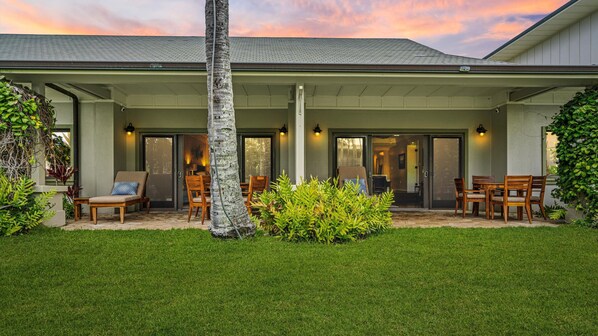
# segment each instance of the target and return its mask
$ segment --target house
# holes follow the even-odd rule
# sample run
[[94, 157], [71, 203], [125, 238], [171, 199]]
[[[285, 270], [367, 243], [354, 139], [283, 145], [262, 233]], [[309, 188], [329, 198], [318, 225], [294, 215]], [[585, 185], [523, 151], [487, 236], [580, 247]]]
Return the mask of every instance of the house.
[[[522, 174], [546, 174], [546, 129], [551, 117], [577, 91], [598, 82], [598, 2], [590, 0], [571, 1], [483, 59], [449, 55], [407, 39], [273, 38], [231, 37], [231, 52], [241, 180], [257, 174], [275, 177], [284, 171], [295, 181], [313, 176], [323, 179], [334, 176], [337, 166], [364, 165], [373, 184], [382, 181], [395, 192], [397, 206], [435, 208], [454, 206], [454, 176]], [[203, 37], [139, 36], [0, 35], [0, 74], [19, 83], [27, 83], [53, 100], [58, 116], [58, 129], [71, 136], [84, 195], [109, 194], [116, 170], [149, 170], [148, 192], [153, 207], [176, 208], [185, 207], [184, 175], [210, 169], [207, 129], [207, 96], [204, 42]], [[129, 136], [125, 131], [127, 125], [134, 129]]]

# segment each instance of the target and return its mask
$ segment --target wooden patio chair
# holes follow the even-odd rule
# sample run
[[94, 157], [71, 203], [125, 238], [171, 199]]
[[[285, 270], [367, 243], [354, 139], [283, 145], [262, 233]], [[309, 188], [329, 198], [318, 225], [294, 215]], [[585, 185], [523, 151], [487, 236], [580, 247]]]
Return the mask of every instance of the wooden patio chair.
[[532, 181], [530, 201], [531, 205], [539, 205], [543, 217], [546, 221], [547, 218], [544, 207], [544, 198], [547, 176], [546, 175], [542, 176], [532, 176]]
[[248, 193], [245, 199], [245, 204], [250, 215], [252, 212], [252, 204], [254, 197], [262, 193], [269, 188], [269, 176], [250, 176], [249, 186]]
[[189, 204], [188, 221], [189, 223], [194, 209], [196, 209], [195, 217], [197, 217], [200, 209], [201, 209], [203, 204], [201, 194], [201, 179], [199, 175], [187, 175], [185, 178], [188, 200]]
[[499, 204], [502, 208], [502, 212], [505, 224], [508, 219], [509, 206], [514, 206], [518, 207], [518, 219], [522, 220], [521, 208], [525, 208], [529, 223], [532, 224], [530, 197], [531, 197], [532, 177], [531, 175], [516, 176], [511, 176], [507, 175], [504, 179], [504, 187], [502, 195], [491, 195], [491, 218], [494, 219], [494, 206]]
[[206, 216], [209, 216], [209, 210], [211, 206], [211, 196], [210, 192], [211, 184], [211, 177], [208, 175], [199, 175], [200, 181], [200, 186], [201, 206], [202, 216], [201, 223], [203, 226]]
[[106, 207], [120, 209], [120, 222], [124, 224], [124, 219], [126, 207], [137, 204], [145, 205], [148, 214], [150, 209], [150, 199], [145, 196], [146, 183], [149, 173], [144, 171], [118, 171], [115, 177], [111, 195], [93, 197], [89, 198], [89, 204], [92, 220], [97, 225], [97, 208]]
[[365, 167], [361, 166], [342, 166], [337, 168], [337, 173], [339, 188], [342, 187], [346, 180], [350, 180], [355, 181], [356, 179], [363, 180], [363, 183], [358, 184], [365, 194], [369, 194], [367, 182], [367, 173]]
[[[455, 210], [455, 214], [456, 216], [460, 203], [462, 206], [462, 213], [463, 219], [465, 216], [466, 209], [467, 207], [467, 203], [473, 203], [475, 207], [475, 205], [486, 201], [486, 195], [485, 190], [481, 189], [465, 189], [465, 182], [463, 178], [454, 178], [455, 188], [455, 195], [456, 199]], [[476, 214], [476, 210], [474, 206], [472, 214]]]

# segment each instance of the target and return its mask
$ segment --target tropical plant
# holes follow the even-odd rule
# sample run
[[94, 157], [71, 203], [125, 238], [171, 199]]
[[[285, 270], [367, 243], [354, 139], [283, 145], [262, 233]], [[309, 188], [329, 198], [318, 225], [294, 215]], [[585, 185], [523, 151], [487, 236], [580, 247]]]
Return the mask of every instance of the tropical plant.
[[388, 192], [378, 196], [368, 196], [360, 193], [357, 184], [347, 182], [340, 188], [336, 186], [336, 181], [325, 180], [321, 182], [314, 178], [296, 186], [292, 185], [288, 176], [283, 174], [272, 187], [272, 191], [267, 191], [260, 195], [259, 199], [254, 205], [259, 211], [259, 218], [253, 217], [254, 221], [269, 234], [290, 241], [314, 241], [324, 243], [331, 243], [353, 241], [384, 230], [392, 224], [391, 214], [389, 208], [393, 201], [393, 194]]
[[233, 103], [232, 76], [230, 62], [230, 44], [228, 35], [229, 9], [228, 0], [206, 0], [205, 11], [206, 32], [205, 30], [208, 98], [208, 133], [210, 148], [210, 159], [212, 171], [211, 188], [211, 217], [210, 232], [215, 237], [228, 238], [255, 234], [255, 226], [249, 217], [241, 193], [238, 164], [235, 121], [235, 115]]
[[50, 218], [54, 215], [54, 211], [48, 210], [50, 205], [50, 199], [54, 196], [54, 192], [44, 193], [38, 195], [34, 195], [34, 187], [35, 183], [28, 177], [20, 177], [15, 180], [11, 180], [6, 174], [0, 173], [0, 236], [8, 236], [23, 233], [38, 225], [44, 220]]
[[598, 228], [598, 97], [598, 86], [594, 86], [576, 94], [574, 98], [563, 106], [558, 114], [554, 116], [549, 130], [558, 136], [557, 152], [558, 166], [557, 171], [558, 177], [557, 182], [557, 188], [553, 191], [553, 195], [565, 203], [584, 213], [585, 217], [583, 222], [590, 227]]

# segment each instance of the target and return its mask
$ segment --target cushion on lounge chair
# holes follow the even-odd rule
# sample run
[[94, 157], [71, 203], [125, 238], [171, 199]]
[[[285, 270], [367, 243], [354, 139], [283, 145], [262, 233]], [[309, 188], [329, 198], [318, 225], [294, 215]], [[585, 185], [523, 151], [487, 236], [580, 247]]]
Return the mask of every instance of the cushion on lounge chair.
[[137, 195], [137, 191], [139, 184], [138, 182], [114, 182], [113, 188], [111, 194], [112, 195]]
[[358, 192], [363, 194], [367, 194], [367, 189], [365, 181], [365, 179], [359, 178], [354, 178], [350, 179], [346, 178], [343, 182], [345, 183], [350, 182], [357, 185], [358, 189]]
[[96, 203], [122, 203], [140, 199], [141, 197], [137, 195], [112, 195], [110, 196], [103, 196], [93, 197], [89, 199], [89, 203], [91, 204]]

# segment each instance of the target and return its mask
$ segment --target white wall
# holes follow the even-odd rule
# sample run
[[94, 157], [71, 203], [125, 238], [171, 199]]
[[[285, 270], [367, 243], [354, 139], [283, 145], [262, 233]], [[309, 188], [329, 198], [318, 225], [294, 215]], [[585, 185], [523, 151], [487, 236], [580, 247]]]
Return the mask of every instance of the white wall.
[[573, 24], [547, 39], [510, 60], [512, 62], [523, 64], [538, 65], [598, 65], [598, 10], [579, 21]]

